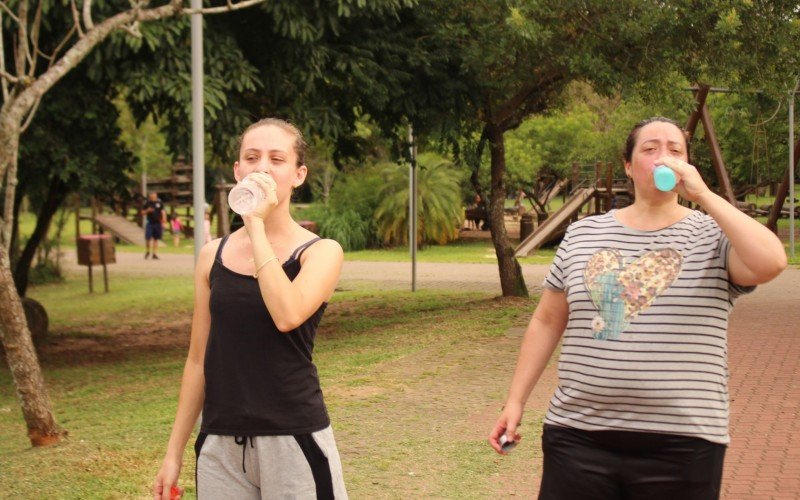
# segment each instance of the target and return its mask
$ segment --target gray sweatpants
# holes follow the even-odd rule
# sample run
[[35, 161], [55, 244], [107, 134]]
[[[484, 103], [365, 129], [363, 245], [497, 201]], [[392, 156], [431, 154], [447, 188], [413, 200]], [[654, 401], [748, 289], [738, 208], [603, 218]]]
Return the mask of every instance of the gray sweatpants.
[[201, 434], [195, 447], [197, 454], [197, 499], [316, 499], [322, 500], [347, 499], [340, 459], [331, 426], [311, 434], [299, 435], [240, 437]]

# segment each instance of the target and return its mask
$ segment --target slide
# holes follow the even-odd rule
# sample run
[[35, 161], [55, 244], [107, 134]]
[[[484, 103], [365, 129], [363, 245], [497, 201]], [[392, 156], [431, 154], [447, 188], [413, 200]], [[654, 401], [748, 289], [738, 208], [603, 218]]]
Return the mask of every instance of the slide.
[[122, 240], [135, 245], [145, 246], [144, 233], [144, 229], [121, 216], [112, 214], [97, 214], [94, 221], [101, 226], [105, 232], [112, 234]]
[[566, 201], [564, 205], [536, 228], [536, 230], [520, 243], [515, 252], [515, 256], [519, 257], [531, 255], [537, 249], [552, 239], [574, 215], [578, 213], [581, 209], [595, 194], [597, 190], [595, 187], [581, 188], [570, 198]]

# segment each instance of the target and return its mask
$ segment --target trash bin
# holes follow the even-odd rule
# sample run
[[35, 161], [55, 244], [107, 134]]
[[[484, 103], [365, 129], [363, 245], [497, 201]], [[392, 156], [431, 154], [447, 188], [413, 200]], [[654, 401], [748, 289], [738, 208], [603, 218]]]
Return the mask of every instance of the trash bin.
[[77, 237], [77, 250], [78, 264], [87, 266], [108, 264], [116, 262], [114, 242], [110, 235], [104, 234], [90, 234]]
[[525, 213], [521, 216], [520, 221], [520, 241], [524, 240], [533, 232], [534, 228], [533, 215]]
[[540, 225], [546, 221], [548, 219], [549, 215], [548, 213], [537, 213], [537, 224]]
[[93, 284], [92, 265], [101, 265], [103, 269], [105, 292], [108, 293], [108, 281], [107, 264], [116, 263], [114, 242], [110, 235], [104, 234], [92, 234], [77, 236], [77, 259], [79, 265], [88, 266], [89, 290], [93, 294]]

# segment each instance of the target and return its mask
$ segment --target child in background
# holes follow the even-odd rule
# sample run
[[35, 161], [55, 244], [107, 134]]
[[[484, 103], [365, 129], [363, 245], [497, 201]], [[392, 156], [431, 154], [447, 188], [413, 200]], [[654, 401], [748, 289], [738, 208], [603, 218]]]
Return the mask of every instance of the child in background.
[[180, 239], [183, 228], [182, 224], [179, 217], [177, 215], [173, 215], [170, 222], [173, 238], [173, 243], [176, 248], [180, 245]]

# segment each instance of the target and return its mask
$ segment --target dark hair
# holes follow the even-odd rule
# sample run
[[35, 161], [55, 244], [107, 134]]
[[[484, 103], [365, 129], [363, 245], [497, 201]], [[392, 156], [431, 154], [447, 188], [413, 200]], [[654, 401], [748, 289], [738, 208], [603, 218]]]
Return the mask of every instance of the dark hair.
[[674, 125], [676, 127], [682, 132], [685, 142], [687, 158], [691, 164], [691, 154], [689, 138], [687, 132], [675, 121], [669, 118], [659, 116], [655, 116], [641, 121], [632, 128], [626, 141], [623, 157], [626, 162], [631, 162], [634, 147], [638, 138], [639, 131], [645, 126], [651, 123], [658, 122], [662, 122]]
[[297, 158], [296, 166], [298, 167], [305, 164], [305, 158], [308, 148], [308, 146], [304, 139], [302, 134], [296, 126], [287, 121], [277, 118], [264, 118], [254, 123], [247, 127], [237, 140], [236, 154], [239, 155], [240, 153], [244, 136], [250, 131], [256, 128], [264, 126], [276, 126], [295, 136], [294, 148]]

